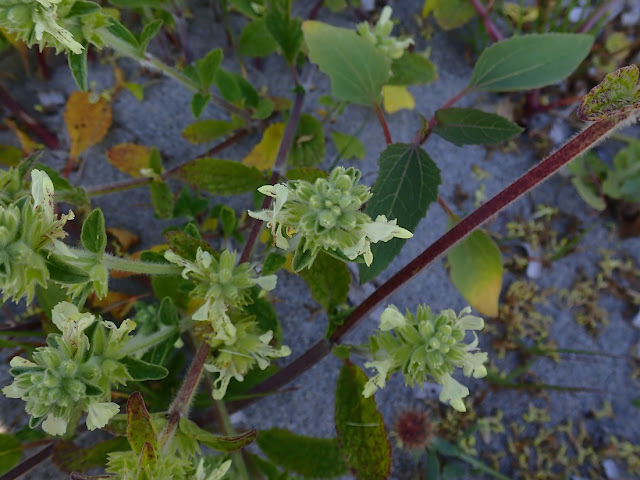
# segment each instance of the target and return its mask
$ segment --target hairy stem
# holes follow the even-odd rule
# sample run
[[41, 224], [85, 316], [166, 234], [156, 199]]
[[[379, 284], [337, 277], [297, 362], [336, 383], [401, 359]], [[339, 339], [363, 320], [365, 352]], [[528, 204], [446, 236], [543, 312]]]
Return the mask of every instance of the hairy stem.
[[0, 477], [0, 480], [14, 480], [20, 477], [50, 457], [54, 451], [56, 443], [52, 442], [51, 444], [19, 464], [15, 467]]
[[105, 254], [102, 259], [102, 264], [110, 270], [116, 270], [140, 274], [155, 275], [172, 275], [181, 274], [182, 268], [177, 265], [160, 263], [143, 262], [117, 257]]
[[[165, 180], [172, 176], [185, 166], [197, 159], [213, 156], [229, 147], [233, 145], [250, 133], [251, 129], [243, 128], [238, 130], [231, 136], [225, 140], [214, 146], [204, 154], [200, 155], [194, 159], [189, 160], [169, 169], [162, 173], [161, 178]], [[110, 184], [93, 187], [85, 190], [90, 197], [113, 193], [143, 186], [152, 183], [153, 179], [149, 177], [133, 178], [116, 182]]]
[[377, 103], [375, 103], [374, 106], [378, 120], [382, 128], [386, 144], [389, 145], [393, 143], [389, 128], [380, 105]]
[[163, 445], [170, 439], [178, 425], [179, 421], [182, 416], [186, 416], [192, 400], [196, 392], [203, 371], [204, 365], [210, 353], [211, 349], [208, 343], [203, 342], [198, 349], [187, 373], [184, 382], [179, 391], [168, 413], [168, 423], [159, 438], [160, 445]]
[[[636, 113], [632, 112], [604, 119], [588, 127], [553, 154], [541, 162], [466, 217], [443, 235], [375, 291], [358, 306], [351, 313], [329, 338], [320, 340], [302, 355], [249, 392], [251, 394], [256, 394], [274, 391], [300, 376], [321, 360], [330, 352], [333, 345], [337, 343], [385, 299], [430, 265], [451, 247], [460, 241], [494, 215], [541, 183], [573, 159], [584, 153], [615, 130], [614, 129]], [[252, 403], [255, 399], [248, 399], [236, 404], [240, 408]]]
[[493, 22], [490, 17], [487, 11], [480, 0], [471, 0], [471, 2], [478, 15], [481, 19], [487, 33], [493, 42], [497, 42], [502, 40], [505, 38]]

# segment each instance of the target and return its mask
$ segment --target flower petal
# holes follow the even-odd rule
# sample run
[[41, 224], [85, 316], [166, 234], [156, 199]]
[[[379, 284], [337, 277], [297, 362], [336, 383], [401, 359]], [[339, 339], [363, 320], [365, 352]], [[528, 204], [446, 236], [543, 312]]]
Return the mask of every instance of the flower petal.
[[87, 428], [92, 431], [98, 428], [103, 428], [108, 423], [110, 419], [120, 411], [120, 407], [116, 403], [110, 402], [105, 402], [101, 403], [95, 402], [88, 405], [88, 413], [86, 421]]
[[49, 414], [45, 420], [42, 425], [43, 430], [51, 435], [64, 435], [67, 429], [67, 420], [63, 418], [54, 416], [53, 414]]

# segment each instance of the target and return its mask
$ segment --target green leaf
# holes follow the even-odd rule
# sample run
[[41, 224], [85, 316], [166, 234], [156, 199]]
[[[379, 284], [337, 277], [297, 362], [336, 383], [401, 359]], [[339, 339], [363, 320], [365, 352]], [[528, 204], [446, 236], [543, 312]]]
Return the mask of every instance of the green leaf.
[[280, 270], [285, 265], [287, 260], [286, 256], [275, 253], [270, 253], [266, 258], [262, 270], [262, 275], [264, 276], [273, 274]]
[[17, 438], [12, 435], [6, 434], [0, 434], [0, 475], [5, 473], [10, 470], [16, 465], [18, 464], [22, 456], [21, 443]]
[[262, 120], [268, 118], [273, 112], [275, 107], [275, 103], [271, 100], [267, 98], [260, 98], [259, 102], [255, 108], [255, 112], [252, 114], [252, 118], [255, 119]]
[[157, 445], [157, 437], [151, 419], [150, 415], [144, 403], [142, 396], [139, 392], [133, 392], [129, 398], [127, 404], [127, 437], [132, 450], [139, 456], [145, 444], [149, 444], [152, 446]]
[[579, 118], [586, 121], [596, 121], [615, 114], [621, 113], [631, 108], [640, 109], [640, 92], [635, 88], [639, 77], [639, 68], [635, 65], [630, 65], [619, 69], [606, 75], [603, 81], [592, 89], [582, 100], [577, 113]]
[[215, 83], [223, 97], [230, 102], [236, 103], [251, 107], [256, 107], [259, 103], [260, 99], [257, 92], [253, 86], [245, 79], [241, 75], [218, 68], [215, 74]]
[[250, 57], [263, 57], [269, 55], [277, 49], [278, 44], [269, 31], [267, 27], [264, 19], [257, 19], [247, 24], [241, 33], [239, 41], [238, 52], [242, 55]]
[[434, 449], [429, 448], [427, 452], [427, 457], [425, 469], [426, 477], [429, 480], [440, 480], [440, 466], [437, 455]]
[[192, 288], [192, 284], [187, 280], [181, 277], [181, 275], [155, 275], [151, 277], [151, 282], [154, 294], [158, 298], [169, 297], [179, 308], [186, 309], [188, 306], [190, 298], [189, 295], [189, 287]]
[[453, 283], [470, 305], [483, 315], [493, 317], [498, 316], [498, 303], [502, 284], [503, 268], [500, 250], [493, 240], [483, 230], [476, 230], [448, 250], [447, 256], [451, 269], [451, 278]]
[[237, 226], [238, 222], [235, 212], [232, 208], [222, 204], [219, 214], [219, 218], [221, 222], [222, 226], [223, 235], [226, 237], [230, 237], [234, 232]]
[[88, 48], [85, 46], [81, 54], [77, 54], [70, 52], [68, 54], [68, 64], [73, 77], [79, 89], [83, 91], [88, 91], [88, 78], [87, 55]]
[[201, 198], [198, 194], [191, 194], [190, 190], [185, 185], [182, 189], [175, 203], [173, 215], [175, 217], [179, 217], [183, 216], [189, 219], [193, 219], [206, 210], [209, 204], [209, 200], [205, 198]]
[[189, 437], [201, 442], [215, 450], [223, 452], [233, 452], [249, 445], [257, 438], [257, 432], [255, 429], [249, 430], [239, 435], [228, 437], [215, 435], [205, 430], [201, 429], [198, 425], [184, 417], [180, 419], [179, 427], [182, 433]]
[[271, 0], [269, 10], [265, 16], [265, 24], [267, 29], [280, 47], [286, 60], [289, 64], [293, 63], [302, 44], [303, 36], [301, 28], [302, 23], [300, 19], [291, 17], [291, 0]]
[[0, 145], [0, 163], [7, 167], [12, 167], [17, 166], [21, 162], [23, 155], [22, 150], [16, 147], [9, 145]]
[[471, 108], [450, 108], [443, 110], [438, 110], [435, 115], [437, 122], [433, 130], [436, 134], [458, 146], [466, 144], [494, 144], [508, 140], [520, 134], [523, 130], [522, 128], [499, 115], [485, 112]]
[[112, 17], [110, 17], [110, 24], [107, 28], [109, 34], [113, 35], [113, 38], [109, 38], [108, 42], [113, 45], [116, 49], [129, 54], [134, 57], [138, 56], [140, 51], [140, 45], [136, 37], [122, 24]]
[[123, 8], [127, 8], [134, 9], [132, 8], [151, 7], [157, 7], [164, 2], [157, 0], [109, 0], [109, 3], [117, 7]]
[[335, 423], [338, 440], [346, 463], [351, 473], [361, 480], [379, 480], [387, 479], [390, 473], [391, 461], [391, 448], [387, 436], [382, 415], [377, 409], [374, 395], [366, 399], [362, 394], [367, 378], [363, 371], [356, 365], [346, 361], [341, 369], [337, 383], [335, 411]]
[[70, 441], [61, 440], [56, 442], [54, 452], [52, 458], [53, 463], [62, 471], [66, 473], [77, 471], [85, 472], [90, 469], [100, 467], [104, 468], [108, 459], [108, 454], [112, 452], [129, 450], [129, 446], [126, 437], [117, 437], [100, 442], [88, 448], [83, 448]]
[[332, 312], [334, 308], [346, 302], [351, 280], [351, 276], [345, 263], [323, 252], [319, 252], [312, 266], [308, 269], [302, 270], [299, 274], [307, 284], [309, 286], [313, 299], [323, 306], [327, 312]]
[[288, 162], [291, 166], [298, 167], [307, 166], [307, 167], [316, 165], [320, 163], [324, 160], [325, 150], [325, 141], [322, 123], [310, 114], [303, 114], [300, 119], [288, 158]]
[[579, 34], [546, 33], [514, 37], [498, 42], [483, 51], [474, 68], [469, 87], [492, 92], [527, 90], [543, 87], [564, 79], [576, 68], [589, 53], [594, 40], [591, 35]]
[[633, 407], [637, 408], [635, 409], [640, 409], [640, 397], [635, 397], [637, 398], [632, 399], [631, 403]]
[[165, 367], [146, 362], [131, 356], [126, 356], [119, 361], [126, 367], [126, 368], [133, 381], [161, 380], [167, 376], [168, 371]]
[[432, 441], [434, 448], [442, 454], [448, 456], [453, 456], [467, 463], [475, 469], [492, 476], [500, 480], [511, 480], [510, 478], [502, 474], [471, 455], [467, 454], [457, 446], [439, 437], [435, 437]]
[[146, 24], [141, 32], [139, 37], [140, 49], [144, 52], [147, 48], [150, 41], [155, 37], [162, 27], [163, 23], [162, 19], [157, 19]]
[[171, 249], [178, 255], [191, 261], [195, 261], [198, 247], [199, 248], [212, 254], [216, 258], [218, 258], [218, 253], [211, 249], [211, 247], [204, 241], [200, 238], [197, 238], [182, 231], [174, 230], [175, 231], [170, 231], [165, 234], [165, 240]]
[[216, 73], [219, 68], [223, 58], [223, 53], [220, 47], [212, 50], [204, 57], [202, 59], [196, 60], [195, 64], [201, 86], [204, 92], [208, 91], [211, 87], [213, 85]]
[[162, 162], [162, 158], [159, 151], [156, 147], [152, 147], [149, 155], [148, 162], [148, 166], [152, 171], [158, 175], [161, 175], [163, 171]]
[[154, 181], [149, 185], [150, 189], [152, 203], [157, 216], [162, 219], [168, 219], [172, 218], [174, 207], [173, 195], [169, 186], [165, 181]]
[[182, 132], [182, 136], [190, 142], [194, 144], [206, 143], [216, 139], [233, 130], [239, 127], [235, 122], [230, 122], [219, 120], [207, 119], [205, 120], [195, 122], [185, 128]]
[[405, 52], [403, 56], [398, 59], [394, 59], [391, 65], [392, 76], [387, 84], [392, 85], [424, 85], [429, 84], [436, 80], [438, 76], [435, 64], [421, 55], [416, 53]]
[[272, 428], [268, 430], [261, 431], [257, 439], [257, 444], [270, 460], [285, 469], [302, 475], [306, 478], [332, 478], [347, 473], [347, 468], [341, 454], [337, 439], [319, 438], [297, 435], [285, 429]]
[[[431, 203], [437, 199], [438, 187], [441, 182], [440, 171], [428, 154], [418, 146], [397, 143], [389, 146], [379, 157], [379, 173], [372, 190], [372, 196], [365, 211], [373, 220], [379, 215], [385, 215], [389, 220], [396, 219], [399, 226], [413, 232], [426, 213]], [[385, 243], [380, 242], [371, 246], [374, 259], [370, 267], [359, 265], [361, 284], [370, 281], [383, 271], [400, 251], [406, 240], [395, 238]]]
[[266, 333], [267, 331], [271, 331], [277, 344], [281, 344], [283, 332], [275, 310], [272, 304], [267, 300], [259, 296], [261, 291], [256, 287], [252, 289], [251, 294], [252, 303], [244, 307], [243, 309], [246, 313], [255, 317], [255, 321], [262, 333]]
[[315, 257], [313, 255], [310, 249], [305, 249], [306, 241], [303, 236], [299, 242], [294, 253], [292, 261], [292, 268], [295, 273], [299, 272], [305, 268], [309, 267], [312, 263]]
[[81, 240], [84, 247], [91, 252], [100, 255], [104, 253], [107, 241], [107, 237], [105, 227], [105, 221], [103, 213], [98, 207], [89, 214], [82, 225]]
[[473, 18], [476, 13], [472, 3], [468, 0], [432, 0], [434, 7], [434, 16], [439, 26], [445, 30], [449, 30], [463, 26]]
[[209, 158], [200, 158], [185, 164], [179, 169], [178, 174], [185, 182], [200, 190], [204, 190], [217, 195], [234, 195], [251, 191], [263, 185], [268, 181], [260, 170], [234, 161]]
[[286, 175], [287, 179], [292, 180], [304, 180], [313, 183], [316, 179], [321, 178], [325, 178], [329, 175], [324, 171], [317, 168], [305, 167], [297, 167], [288, 170]]
[[582, 178], [575, 177], [571, 179], [571, 181], [574, 187], [582, 199], [590, 206], [596, 210], [600, 211], [604, 211], [607, 205], [605, 199], [598, 191], [594, 184], [585, 182]]
[[53, 308], [59, 303], [67, 300], [66, 289], [60, 285], [52, 282], [49, 282], [46, 289], [39, 285], [36, 288], [36, 296], [38, 304], [46, 316], [51, 320], [51, 313]]
[[77, 267], [72, 265], [53, 254], [49, 254], [45, 259], [45, 262], [48, 269], [51, 280], [65, 284], [77, 284], [84, 283], [90, 280], [89, 274], [85, 271]]
[[363, 159], [365, 158], [366, 152], [365, 148], [361, 141], [357, 138], [334, 130], [331, 135], [337, 150], [340, 157], [348, 160], [352, 158]]
[[66, 15], [66, 18], [77, 16], [82, 16], [91, 14], [101, 9], [100, 5], [96, 3], [82, 0], [77, 0], [73, 5], [69, 11]]
[[323, 72], [330, 76], [331, 80], [332, 92], [338, 99], [367, 106], [380, 102], [382, 86], [387, 83], [390, 75], [390, 60], [372, 44], [352, 30], [335, 27], [316, 21], [305, 21], [302, 28], [309, 51], [310, 60], [318, 65]]
[[194, 118], [199, 118], [201, 115], [204, 109], [207, 105], [211, 98], [210, 94], [195, 93], [192, 98], [190, 106], [193, 114]]

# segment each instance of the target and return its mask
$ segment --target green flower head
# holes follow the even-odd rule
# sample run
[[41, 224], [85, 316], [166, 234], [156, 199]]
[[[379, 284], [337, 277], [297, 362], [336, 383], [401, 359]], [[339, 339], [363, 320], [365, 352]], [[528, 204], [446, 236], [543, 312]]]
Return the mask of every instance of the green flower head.
[[192, 280], [196, 282], [196, 287], [191, 293], [191, 297], [204, 299], [204, 303], [191, 317], [197, 321], [209, 321], [215, 333], [214, 339], [223, 341], [229, 345], [236, 341], [236, 328], [231, 321], [227, 313], [228, 307], [241, 307], [251, 303], [251, 289], [256, 285], [268, 291], [275, 289], [277, 279], [275, 275], [261, 277], [254, 274], [249, 263], [236, 264], [236, 254], [225, 250], [217, 258], [208, 252], [198, 248], [195, 261], [188, 261], [171, 250], [165, 251], [165, 258], [171, 262], [184, 267], [182, 273], [183, 278]]
[[[387, 376], [396, 371], [402, 371], [406, 384], [422, 384], [430, 377], [443, 386], [439, 400], [450, 403], [456, 410], [463, 411], [467, 410], [462, 399], [469, 394], [469, 390], [453, 378], [452, 374], [456, 368], [463, 368], [463, 375], [478, 378], [486, 377], [487, 371], [484, 364], [487, 360], [487, 353], [477, 352], [478, 339], [474, 331], [483, 329], [484, 323], [481, 318], [469, 315], [471, 310], [468, 306], [457, 315], [453, 310], [445, 310], [436, 315], [426, 306], [419, 306], [415, 316], [408, 311], [403, 315], [392, 305], [385, 309], [381, 317], [380, 332], [370, 338], [368, 345], [374, 359], [365, 363], [365, 367], [376, 369], [378, 373], [367, 382], [363, 393], [365, 397], [371, 396], [377, 389], [385, 386]], [[467, 329], [473, 332], [473, 340], [468, 345], [464, 340]]]
[[[31, 361], [15, 356], [10, 363], [14, 382], [1, 391], [9, 398], [20, 398], [26, 402], [25, 411], [31, 415], [30, 425], [34, 427], [42, 423], [43, 430], [52, 435], [63, 435], [73, 422], [77, 422], [83, 412], [87, 412], [86, 425], [89, 430], [103, 427], [119, 410], [119, 406], [110, 401], [111, 386], [125, 383], [132, 378], [120, 360], [126, 356], [120, 352], [131, 338], [128, 334], [135, 328], [135, 323], [126, 320], [118, 327], [91, 314], [79, 312], [76, 306], [67, 302], [61, 302], [52, 309], [52, 321], [62, 333], [47, 336], [47, 346], [37, 348]], [[90, 341], [87, 332], [92, 331]]]
[[291, 355], [290, 347], [284, 346], [275, 349], [269, 344], [273, 338], [272, 331], [260, 332], [256, 323], [252, 321], [244, 321], [237, 324], [237, 334], [235, 342], [231, 344], [213, 343], [213, 347], [218, 349], [214, 354], [212, 362], [205, 364], [205, 369], [210, 372], [219, 373], [218, 378], [214, 381], [213, 398], [222, 400], [232, 377], [241, 382], [245, 376], [256, 364], [262, 371], [269, 366], [271, 358], [283, 357]]
[[49, 253], [47, 247], [51, 244], [62, 244], [57, 240], [66, 236], [63, 228], [67, 220], [74, 218], [73, 212], [59, 217], [55, 215], [53, 199], [53, 184], [45, 172], [34, 169], [31, 173], [32, 181], [31, 198], [25, 197], [7, 206], [0, 206], [0, 284], [3, 294], [3, 302], [12, 299], [17, 303], [23, 297], [27, 296], [27, 303], [31, 302], [35, 294], [36, 285], [46, 286], [49, 277], [49, 273], [45, 260]]
[[294, 267], [298, 270], [311, 265], [320, 250], [336, 253], [353, 260], [362, 255], [366, 264], [370, 265], [373, 260], [370, 244], [382, 241], [386, 242], [394, 238], [411, 238], [412, 233], [398, 226], [396, 220], [388, 220], [382, 215], [373, 220], [366, 214], [360, 211], [363, 205], [371, 196], [369, 187], [358, 184], [361, 174], [357, 169], [338, 167], [333, 170], [328, 178], [319, 178], [313, 183], [301, 180], [291, 181], [286, 184], [262, 186], [259, 191], [264, 194], [275, 198], [273, 209], [257, 212], [249, 211], [249, 216], [266, 222], [271, 229], [276, 247], [283, 249], [297, 248], [296, 256], [305, 260], [299, 263], [294, 260]]
[[393, 23], [391, 20], [392, 10], [390, 6], [385, 6], [382, 11], [377, 23], [372, 29], [368, 22], [363, 22], [357, 25], [356, 30], [359, 35], [369, 41], [388, 57], [391, 59], [397, 59], [403, 56], [405, 50], [414, 43], [413, 39], [409, 38], [401, 40], [396, 37], [390, 36], [393, 29]]

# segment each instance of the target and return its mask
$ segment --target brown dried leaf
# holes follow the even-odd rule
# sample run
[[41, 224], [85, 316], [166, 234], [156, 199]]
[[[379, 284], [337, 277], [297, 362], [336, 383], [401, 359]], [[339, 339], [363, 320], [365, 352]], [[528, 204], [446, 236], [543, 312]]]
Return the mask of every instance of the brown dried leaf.
[[106, 153], [107, 158], [109, 163], [121, 171], [133, 177], [141, 177], [140, 169], [149, 168], [149, 159], [151, 151], [149, 147], [144, 146], [131, 143], [121, 143], [110, 148]]
[[74, 91], [69, 97], [64, 115], [64, 117], [71, 144], [69, 156], [74, 159], [78, 157], [81, 153], [91, 146], [96, 144], [104, 138], [110, 127], [112, 122], [112, 112], [110, 103], [101, 96], [94, 102], [92, 97], [96, 93], [78, 91]]
[[38, 148], [38, 144], [27, 135], [24, 131], [19, 128], [15, 122], [8, 118], [4, 120], [7, 124], [16, 135], [20, 143], [22, 149], [25, 154], [29, 155], [34, 152]]
[[100, 299], [95, 295], [91, 295], [89, 302], [92, 308], [99, 309], [103, 312], [110, 312], [112, 316], [119, 320], [124, 319], [139, 297], [128, 295], [121, 292], [110, 290], [104, 298]]
[[133, 246], [139, 243], [139, 236], [127, 230], [115, 227], [110, 227], [106, 229], [107, 234], [114, 238], [117, 242], [122, 252], [126, 252]]

